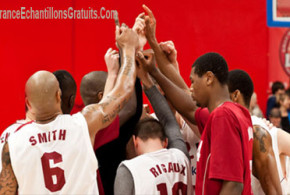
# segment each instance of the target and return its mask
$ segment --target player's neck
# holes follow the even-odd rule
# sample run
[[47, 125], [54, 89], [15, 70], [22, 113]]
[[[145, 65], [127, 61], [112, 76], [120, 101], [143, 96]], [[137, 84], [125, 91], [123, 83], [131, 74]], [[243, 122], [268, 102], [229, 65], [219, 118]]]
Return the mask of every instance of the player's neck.
[[212, 91], [212, 93], [209, 102], [208, 106], [209, 112], [211, 112], [216, 108], [221, 105], [225, 102], [227, 101], [231, 101], [230, 98], [230, 96], [227, 85], [218, 85], [220, 86], [216, 86]]
[[54, 111], [56, 112], [48, 113], [42, 113], [36, 114], [35, 118], [35, 122], [41, 124], [45, 124], [50, 122], [54, 120], [55, 120], [56, 117], [61, 114], [61, 111]]
[[143, 154], [157, 151], [163, 149], [163, 147], [160, 141], [158, 140], [149, 139], [145, 142], [143, 142], [142, 147], [142, 151], [141, 153]]

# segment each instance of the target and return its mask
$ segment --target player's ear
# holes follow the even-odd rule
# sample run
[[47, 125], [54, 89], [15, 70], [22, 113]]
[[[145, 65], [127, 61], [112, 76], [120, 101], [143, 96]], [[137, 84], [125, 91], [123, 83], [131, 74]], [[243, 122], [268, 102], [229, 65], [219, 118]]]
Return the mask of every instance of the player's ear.
[[100, 102], [103, 97], [103, 92], [101, 91], [102, 92], [98, 92], [97, 97], [98, 95], [98, 99]]
[[58, 89], [56, 93], [56, 98], [57, 102], [61, 102], [61, 98], [62, 94], [61, 89]]
[[139, 147], [138, 146], [138, 142], [136, 137], [135, 136], [135, 135], [132, 136], [134, 145], [135, 148]]
[[206, 85], [208, 86], [212, 84], [214, 80], [214, 76], [215, 77], [213, 73], [214, 72], [208, 71], [205, 73]]
[[238, 90], [236, 90], [230, 94], [230, 97], [232, 101], [237, 103], [240, 96], [240, 91]]
[[25, 97], [25, 102], [28, 109], [29, 110], [33, 109], [32, 108], [30, 103], [27, 97]]
[[163, 148], [167, 148], [168, 144], [168, 138], [164, 138], [166, 139], [162, 142]]

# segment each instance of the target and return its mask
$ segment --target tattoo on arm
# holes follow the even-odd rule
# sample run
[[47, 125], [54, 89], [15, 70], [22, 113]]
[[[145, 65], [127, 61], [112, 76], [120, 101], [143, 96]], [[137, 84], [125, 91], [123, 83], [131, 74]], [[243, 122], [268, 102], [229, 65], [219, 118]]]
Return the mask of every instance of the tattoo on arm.
[[132, 71], [131, 72], [132, 68], [132, 67], [134, 64], [133, 58], [130, 56], [126, 56], [125, 60], [126, 66], [125, 65], [123, 74], [127, 76], [130, 76]]
[[258, 126], [254, 126], [254, 139], [256, 139], [259, 143], [259, 145], [260, 151], [264, 153], [267, 152], [267, 149], [265, 145], [265, 140], [267, 136], [265, 131], [263, 130]]
[[0, 177], [0, 193], [1, 195], [12, 194], [16, 194], [18, 186], [17, 181], [14, 174], [11, 163], [10, 159], [10, 155], [9, 150], [8, 143], [6, 142], [3, 149], [2, 156], [2, 169]]

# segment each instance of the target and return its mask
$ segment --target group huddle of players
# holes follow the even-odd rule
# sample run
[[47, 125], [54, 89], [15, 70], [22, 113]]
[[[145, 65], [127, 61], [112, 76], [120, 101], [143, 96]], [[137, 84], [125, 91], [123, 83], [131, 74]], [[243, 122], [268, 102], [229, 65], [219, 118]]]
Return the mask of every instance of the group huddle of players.
[[[1, 136], [1, 157], [0, 194], [159, 194], [163, 195], [174, 194], [290, 194], [290, 178], [287, 177], [285, 156], [290, 156], [290, 135], [283, 130], [273, 127], [263, 119], [250, 115], [248, 109], [254, 89], [252, 80], [244, 70], [229, 70], [225, 59], [217, 53], [207, 53], [201, 56], [193, 63], [190, 75], [191, 85], [189, 89], [179, 72], [179, 65], [177, 61], [177, 52], [172, 41], [158, 43], [156, 36], [156, 21], [151, 10], [143, 4], [145, 12], [138, 16], [132, 29], [124, 25], [116, 27], [115, 39], [119, 51], [109, 49], [105, 56], [107, 72], [97, 71], [89, 73], [83, 77], [80, 88], [81, 96], [85, 107], [80, 112], [70, 116], [75, 101], [76, 87], [74, 79], [67, 71], [62, 70], [54, 72], [38, 71], [29, 78], [25, 85], [26, 119], [18, 121], [6, 129]], [[142, 97], [143, 90], [156, 113], [150, 114], [143, 108]], [[151, 50], [142, 50], [148, 41]]]

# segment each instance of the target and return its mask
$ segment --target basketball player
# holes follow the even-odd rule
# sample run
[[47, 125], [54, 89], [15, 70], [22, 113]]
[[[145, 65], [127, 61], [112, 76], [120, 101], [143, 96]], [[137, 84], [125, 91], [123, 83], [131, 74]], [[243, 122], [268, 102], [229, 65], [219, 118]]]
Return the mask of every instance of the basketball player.
[[[215, 53], [207, 53], [196, 60], [193, 66], [190, 77], [192, 82], [191, 89], [192, 98], [191, 99], [187, 91], [177, 86], [174, 83], [182, 83], [186, 85], [181, 77], [177, 73], [172, 71], [172, 78], [168, 79], [153, 65], [149, 62], [146, 63], [147, 70], [155, 79], [161, 87], [167, 97], [178, 112], [190, 122], [204, 127], [199, 148], [197, 159], [197, 165], [196, 194], [251, 194], [251, 178], [250, 164], [252, 153], [252, 128], [251, 119], [248, 111], [241, 106], [230, 102], [230, 98], [227, 85], [227, 79], [228, 69], [227, 64], [223, 57]], [[159, 67], [171, 64], [164, 55], [156, 39], [155, 33], [156, 25], [156, 21], [152, 12], [145, 6], [143, 6], [148, 15], [145, 18], [146, 25], [145, 30], [145, 34], [148, 42], [155, 53]], [[193, 99], [202, 107], [207, 107], [211, 114], [206, 119], [201, 117], [200, 108], [197, 111]], [[173, 84], [170, 80], [175, 80]], [[207, 123], [202, 124], [203, 120]]]
[[[26, 106], [25, 105], [26, 114], [26, 118], [21, 120], [17, 120], [14, 124], [11, 125], [2, 132], [0, 139], [1, 139], [0, 146], [0, 159], [2, 163], [2, 154], [4, 144], [6, 143], [10, 135], [14, 133], [19, 128], [26, 123], [31, 121], [34, 120], [34, 116], [28, 111]], [[0, 172], [2, 169], [2, 164], [1, 162], [0, 165]]]
[[[53, 73], [56, 77], [59, 83], [62, 94], [61, 99], [62, 97], [62, 106], [61, 106], [63, 114], [69, 114], [72, 108], [73, 108], [76, 91], [76, 84], [73, 78], [70, 73], [64, 70], [60, 70], [53, 72]], [[34, 120], [34, 116], [29, 112], [27, 106], [25, 106], [26, 114], [26, 118], [21, 120], [17, 120], [14, 124], [10, 125], [7, 129], [5, 129], [1, 135], [0, 152], [0, 160], [2, 156], [2, 151], [4, 144], [8, 139], [8, 137], [16, 131], [22, 125], [33, 120]], [[2, 162], [0, 165], [0, 172], [2, 169]]]
[[[153, 84], [148, 75], [140, 67], [138, 76], [141, 80], [145, 88], [145, 92], [151, 103], [155, 111], [160, 123], [155, 119], [147, 118], [140, 121], [137, 125], [133, 136], [133, 140], [136, 152], [139, 156], [121, 163], [118, 169], [114, 189], [115, 195], [120, 194], [177, 194], [181, 192], [181, 194], [191, 194], [192, 192], [191, 181], [190, 164], [186, 147], [179, 130], [179, 127], [165, 99]], [[166, 135], [168, 138], [168, 149], [164, 149], [167, 147], [167, 140]]]
[[[196, 168], [197, 152], [198, 144], [200, 140], [200, 134], [198, 131], [198, 127], [196, 125], [190, 124], [186, 121], [183, 118], [179, 113], [175, 111], [175, 109], [170, 106], [172, 112], [176, 114], [175, 115], [177, 121], [180, 127], [180, 130], [187, 147], [190, 157], [191, 163], [192, 183], [192, 184], [195, 190], [196, 176]], [[174, 43], [171, 41], [165, 41], [167, 42], [163, 42], [159, 43], [160, 47], [172, 65], [175, 69], [175, 71], [179, 73], [179, 65], [177, 59], [177, 52], [175, 48]], [[157, 87], [157, 88], [161, 90], [158, 84], [154, 83]], [[162, 95], [162, 93], [164, 92], [160, 91]], [[194, 133], [198, 132], [198, 134]], [[168, 70], [163, 70], [166, 71]]]
[[[142, 106], [142, 91], [140, 82], [137, 80], [135, 84], [135, 92], [116, 118], [107, 128], [101, 131], [96, 135], [94, 149], [100, 166], [99, 170], [103, 185], [106, 194], [112, 194], [113, 190], [114, 180], [117, 168], [121, 161], [125, 159], [125, 147], [132, 133], [134, 127], [139, 119], [141, 113], [140, 106]], [[99, 102], [105, 94], [112, 90], [116, 82], [116, 80], [119, 70], [119, 55], [117, 51], [109, 48], [105, 56], [105, 60], [108, 73], [101, 71], [94, 71], [85, 75], [82, 80], [80, 88], [81, 96], [85, 105]], [[109, 153], [115, 155], [108, 155]]]
[[135, 63], [135, 52], [138, 47], [138, 35], [130, 29], [123, 27], [116, 27], [116, 40], [122, 51], [123, 63], [114, 89], [103, 98], [99, 104], [93, 104], [86, 107], [81, 112], [72, 116], [68, 115], [61, 115], [61, 93], [58, 82], [54, 75], [46, 71], [41, 71], [37, 72], [29, 78], [25, 86], [26, 98], [26, 103], [30, 112], [35, 113], [35, 122], [28, 123], [11, 136], [8, 141], [4, 146], [2, 157], [2, 171], [0, 177], [0, 194], [11, 193], [16, 193], [17, 187], [20, 194], [86, 194], [98, 194], [96, 181], [98, 164], [93, 151], [92, 147], [96, 133], [101, 129], [109, 125], [129, 98], [134, 88], [136, 74]]
[[[271, 135], [274, 131], [271, 132], [267, 126], [262, 119], [252, 115], [253, 131], [254, 135], [253, 146], [253, 165], [252, 172], [255, 177], [256, 178], [252, 177], [252, 186], [254, 194], [260, 195], [261, 194], [282, 194], [281, 186], [280, 181], [285, 182], [280, 172], [278, 175], [278, 170], [281, 169], [281, 165], [277, 148], [277, 142], [271, 138]], [[253, 93], [254, 89], [253, 83], [249, 75], [245, 71], [239, 70], [233, 70], [229, 72], [228, 79], [228, 84], [230, 95], [232, 100], [249, 109], [251, 97]]]
[[65, 114], [70, 114], [75, 102], [76, 92], [77, 88], [75, 80], [69, 72], [65, 70], [58, 70], [54, 72], [53, 73], [59, 82], [59, 86], [61, 90], [61, 109], [64, 115]]

